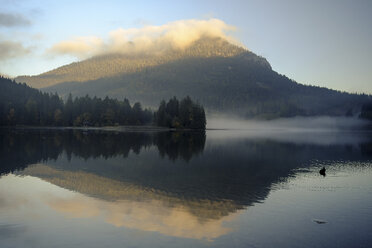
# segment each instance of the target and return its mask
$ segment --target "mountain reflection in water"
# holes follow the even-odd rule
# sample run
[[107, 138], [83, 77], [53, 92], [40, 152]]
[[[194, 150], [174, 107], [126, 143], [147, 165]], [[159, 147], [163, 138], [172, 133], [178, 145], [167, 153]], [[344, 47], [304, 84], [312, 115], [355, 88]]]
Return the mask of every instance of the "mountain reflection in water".
[[[371, 139], [364, 134], [351, 136], [357, 137], [346, 144], [336, 142], [329, 144], [309, 142], [296, 142], [291, 138], [265, 137], [254, 135], [230, 141], [224, 141], [226, 137], [214, 137], [213, 130], [208, 133], [212, 137], [206, 141], [206, 132], [129, 132], [72, 130], [2, 129], [0, 133], [1, 138], [0, 155], [1, 173], [3, 177], [0, 183], [9, 185], [26, 179], [25, 185], [42, 184], [47, 192], [38, 198], [38, 191], [31, 186], [28, 196], [23, 195], [25, 202], [38, 199], [56, 211], [69, 217], [80, 218], [103, 217], [108, 224], [148, 231], [154, 231], [170, 236], [200, 239], [214, 239], [233, 230], [225, 224], [236, 218], [241, 210], [264, 201], [275, 186], [291, 178], [299, 168], [303, 169], [315, 163], [320, 164], [327, 161], [368, 161], [372, 158]], [[55, 193], [57, 185], [59, 189], [66, 189], [63, 194]], [[6, 191], [1, 190], [0, 197], [5, 198]], [[5, 176], [10, 173], [26, 177]], [[347, 135], [339, 132], [331, 135]], [[24, 194], [15, 190], [14, 194]], [[47, 187], [46, 182], [53, 184]], [[317, 134], [324, 138], [324, 134]]]

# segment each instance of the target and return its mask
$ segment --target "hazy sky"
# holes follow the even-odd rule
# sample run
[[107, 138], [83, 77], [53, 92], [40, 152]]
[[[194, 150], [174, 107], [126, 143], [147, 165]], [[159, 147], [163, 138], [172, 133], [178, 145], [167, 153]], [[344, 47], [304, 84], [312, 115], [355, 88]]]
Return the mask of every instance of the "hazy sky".
[[[225, 32], [228, 37], [232, 36], [250, 50], [266, 58], [277, 72], [284, 74], [300, 83], [316, 85], [352, 92], [363, 92], [372, 93], [372, 0], [336, 0], [332, 1], [322, 0], [303, 1], [299, 0], [211, 1], [146, 1], [92, 1], [72, 1], [0, 0], [0, 73], [12, 76], [27, 74], [29, 75], [38, 74], [62, 65], [73, 62], [106, 48], [109, 44], [117, 42], [112, 37], [117, 34], [135, 32], [137, 38], [142, 36], [147, 27], [158, 30], [175, 26], [179, 27], [186, 23], [189, 28], [199, 21], [205, 20], [210, 27], [217, 25], [215, 32]], [[217, 18], [217, 22], [209, 21]]]

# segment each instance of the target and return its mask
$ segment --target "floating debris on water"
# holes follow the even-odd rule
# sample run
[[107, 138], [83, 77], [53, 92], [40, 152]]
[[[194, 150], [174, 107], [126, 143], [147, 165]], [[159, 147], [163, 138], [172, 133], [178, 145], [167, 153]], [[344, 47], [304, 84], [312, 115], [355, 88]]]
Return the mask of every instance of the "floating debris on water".
[[326, 170], [324, 166], [319, 172], [319, 173], [325, 177], [326, 175]]
[[319, 219], [313, 219], [313, 223], [314, 222], [318, 224], [324, 224], [329, 223], [327, 221]]

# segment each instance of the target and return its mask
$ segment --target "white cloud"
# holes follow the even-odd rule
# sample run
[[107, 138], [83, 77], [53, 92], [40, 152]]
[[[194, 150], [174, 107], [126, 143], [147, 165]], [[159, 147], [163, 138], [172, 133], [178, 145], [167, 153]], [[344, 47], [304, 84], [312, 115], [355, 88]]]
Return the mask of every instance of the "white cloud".
[[59, 43], [54, 45], [51, 50], [51, 52], [58, 54], [67, 54], [75, 56], [81, 58], [92, 56], [101, 52], [104, 46], [102, 39], [92, 36], [88, 36], [90, 37], [78, 37], [74, 39], [67, 41], [63, 41]]
[[139, 52], [150, 53], [173, 49], [185, 49], [194, 42], [203, 37], [218, 37], [223, 38], [233, 43], [237, 43], [228, 33], [235, 30], [235, 28], [218, 19], [198, 20], [193, 19], [189, 20], [181, 20], [168, 23], [160, 26], [148, 25], [141, 28], [119, 29], [110, 32], [108, 38], [104, 39], [92, 36], [86, 37], [77, 37], [71, 40], [63, 41], [58, 43], [51, 47], [48, 52], [55, 55], [72, 55], [79, 58], [85, 58], [100, 54], [111, 53], [128, 53]]

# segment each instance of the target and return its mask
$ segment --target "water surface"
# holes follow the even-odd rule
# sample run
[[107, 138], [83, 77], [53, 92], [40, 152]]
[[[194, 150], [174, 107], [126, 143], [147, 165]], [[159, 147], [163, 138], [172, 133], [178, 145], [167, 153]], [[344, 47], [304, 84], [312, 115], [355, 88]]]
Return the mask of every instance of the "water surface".
[[[360, 132], [299, 132], [239, 130], [216, 130], [205, 132], [125, 132], [90, 130], [77, 130], [1, 129], [0, 134], [0, 247], [370, 247], [372, 224], [372, 137], [370, 133]], [[318, 174], [323, 165], [326, 169], [326, 177]]]

